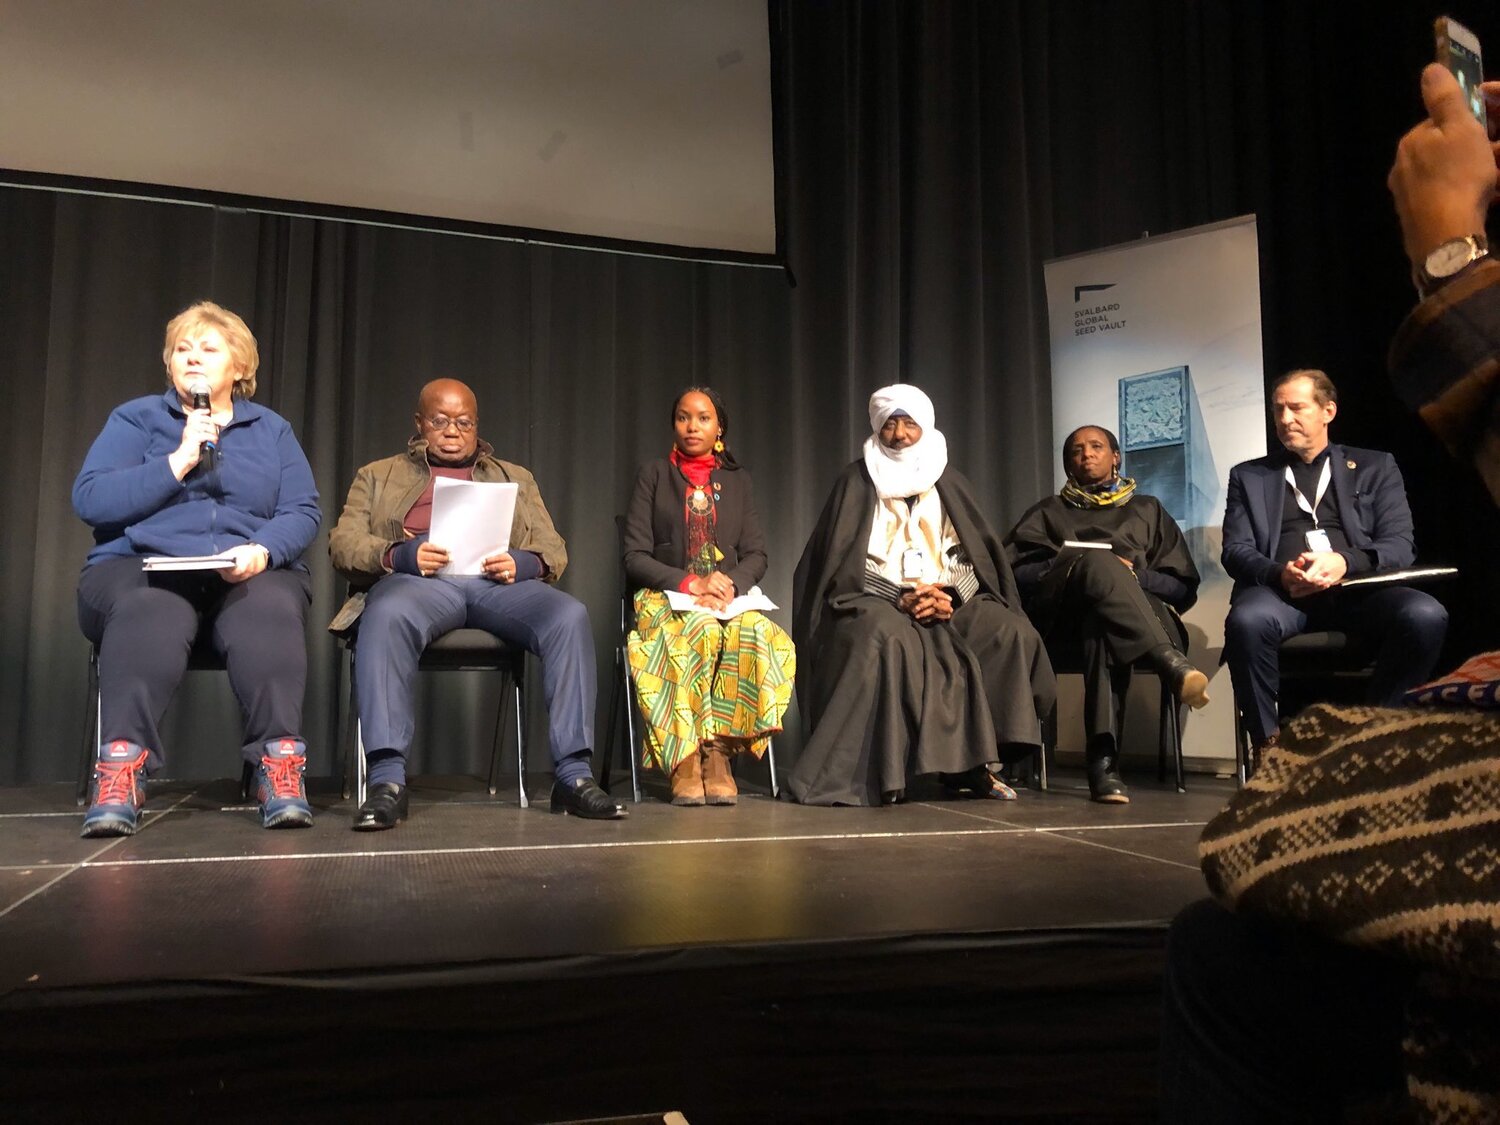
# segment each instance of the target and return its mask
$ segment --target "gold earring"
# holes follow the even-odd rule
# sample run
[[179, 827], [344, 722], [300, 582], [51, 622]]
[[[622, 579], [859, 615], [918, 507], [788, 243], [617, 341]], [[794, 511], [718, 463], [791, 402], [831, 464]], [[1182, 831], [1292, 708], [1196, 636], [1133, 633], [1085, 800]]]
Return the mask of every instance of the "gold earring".
[[716, 439], [713, 446], [713, 451], [717, 454], [721, 454], [724, 452], [725, 448], [724, 442], [720, 439]]

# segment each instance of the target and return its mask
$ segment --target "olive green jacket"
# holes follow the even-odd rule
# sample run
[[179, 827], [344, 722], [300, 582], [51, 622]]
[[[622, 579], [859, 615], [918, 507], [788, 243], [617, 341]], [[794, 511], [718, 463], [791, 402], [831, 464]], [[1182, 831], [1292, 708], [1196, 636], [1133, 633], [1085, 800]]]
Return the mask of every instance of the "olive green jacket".
[[[347, 633], [362, 612], [366, 591], [390, 571], [383, 560], [389, 550], [407, 539], [402, 520], [430, 482], [425, 440], [413, 437], [405, 453], [368, 464], [358, 470], [337, 523], [329, 535], [329, 551], [332, 565], [350, 583], [350, 596], [328, 627], [335, 634]], [[530, 472], [520, 466], [496, 458], [487, 442], [480, 441], [473, 479], [479, 481], [516, 482], [519, 486], [510, 539], [512, 547], [537, 553], [545, 563], [544, 580], [555, 583], [567, 566], [566, 545], [554, 526]]]

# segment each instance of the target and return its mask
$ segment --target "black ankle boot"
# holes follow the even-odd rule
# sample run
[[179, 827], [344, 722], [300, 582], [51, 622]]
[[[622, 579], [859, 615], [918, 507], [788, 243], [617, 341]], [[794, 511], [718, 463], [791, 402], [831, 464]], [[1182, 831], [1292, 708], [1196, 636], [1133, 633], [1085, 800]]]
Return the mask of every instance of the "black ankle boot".
[[1177, 700], [1194, 710], [1201, 709], [1210, 701], [1207, 690], [1208, 677], [1198, 669], [1180, 652], [1173, 646], [1169, 644], [1159, 646], [1148, 654], [1148, 658], [1159, 673], [1167, 679]]
[[1087, 777], [1092, 800], [1102, 803], [1125, 804], [1130, 802], [1128, 791], [1118, 772], [1118, 756], [1113, 738], [1104, 737], [1089, 745], [1086, 751]]

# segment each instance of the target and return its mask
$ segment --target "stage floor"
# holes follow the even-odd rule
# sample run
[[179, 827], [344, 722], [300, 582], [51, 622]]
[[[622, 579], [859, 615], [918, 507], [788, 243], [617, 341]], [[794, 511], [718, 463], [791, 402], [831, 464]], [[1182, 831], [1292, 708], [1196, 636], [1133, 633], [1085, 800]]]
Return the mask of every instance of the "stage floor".
[[693, 1125], [762, 1125], [766, 1122], [1146, 1122], [1154, 1119], [1165, 923], [1204, 890], [1194, 854], [1199, 829], [1233, 791], [1227, 783], [1194, 778], [1186, 795], [1132, 777], [1131, 806], [1092, 805], [1079, 775], [1063, 772], [1049, 792], [1022, 791], [1018, 802], [930, 799], [884, 809], [815, 809], [747, 794], [736, 808], [677, 809], [651, 798], [620, 822], [589, 822], [518, 807], [513, 786], [492, 799], [473, 778], [418, 780], [410, 822], [386, 834], [349, 832], [352, 809], [324, 780], [311, 786], [319, 820], [310, 831], [265, 832], [231, 781], [154, 784], [140, 834], [113, 842], [78, 839], [81, 816], [66, 785], [0, 792], [0, 1059], [6, 1060], [6, 1121], [110, 1120], [250, 1122], [405, 1118], [524, 1125], [680, 1109]]
[[230, 782], [154, 784], [141, 831], [131, 839], [80, 840], [80, 815], [64, 785], [0, 791], [0, 996], [144, 982], [238, 980], [293, 974], [361, 974], [420, 966], [509, 963], [709, 946], [782, 947], [930, 935], [1029, 933], [1109, 927], [1162, 927], [1181, 906], [1205, 893], [1194, 850], [1199, 830], [1233, 791], [1227, 782], [1193, 778], [1186, 795], [1133, 778], [1130, 806], [1091, 804], [1080, 777], [1063, 772], [1048, 792], [1023, 790], [1016, 802], [934, 799], [877, 809], [812, 809], [747, 793], [736, 808], [679, 809], [650, 797], [621, 822], [590, 822], [548, 813], [546, 778], [535, 778], [533, 808], [519, 809], [513, 787], [492, 799], [473, 778], [425, 778], [413, 785], [412, 819], [394, 831], [367, 835], [347, 830], [354, 806], [313, 785], [317, 823], [311, 830], [267, 832]]

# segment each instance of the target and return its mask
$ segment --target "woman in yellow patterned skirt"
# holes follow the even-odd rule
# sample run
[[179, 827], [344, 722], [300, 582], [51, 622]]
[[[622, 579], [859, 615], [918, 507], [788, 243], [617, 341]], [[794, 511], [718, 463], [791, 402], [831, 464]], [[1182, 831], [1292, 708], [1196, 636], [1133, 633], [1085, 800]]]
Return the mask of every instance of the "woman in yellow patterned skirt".
[[[791, 694], [795, 664], [794, 646], [786, 632], [758, 611], [745, 611], [725, 621], [715, 617], [758, 582], [768, 568], [763, 536], [755, 511], [750, 478], [727, 448], [728, 417], [719, 395], [708, 387], [692, 387], [680, 394], [673, 405], [674, 446], [669, 456], [648, 462], [640, 469], [624, 528], [624, 566], [635, 593], [636, 628], [628, 636], [628, 657], [646, 727], [646, 757], [670, 777], [673, 805], [734, 804], [738, 796], [728, 758], [744, 749], [761, 756], [771, 735], [778, 731]], [[665, 591], [676, 591], [693, 597], [695, 609], [673, 611]]]

